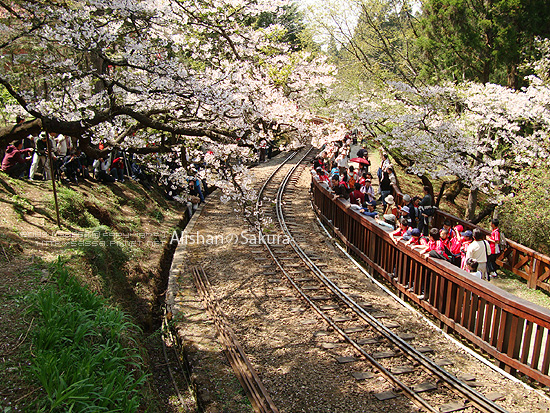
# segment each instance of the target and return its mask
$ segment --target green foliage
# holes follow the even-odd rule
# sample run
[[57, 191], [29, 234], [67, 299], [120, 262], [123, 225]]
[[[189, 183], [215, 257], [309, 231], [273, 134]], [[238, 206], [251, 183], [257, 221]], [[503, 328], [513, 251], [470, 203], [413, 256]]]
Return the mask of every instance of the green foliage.
[[130, 200], [130, 204], [135, 211], [139, 213], [145, 212], [147, 209], [147, 200], [144, 198], [138, 197], [136, 197]]
[[164, 214], [161, 209], [157, 208], [155, 208], [150, 212], [150, 216], [159, 222], [159, 223], [164, 221], [165, 217]]
[[[344, 3], [327, 0], [323, 3], [324, 9], [318, 11], [317, 23], [327, 35], [327, 52], [333, 64], [337, 66], [339, 83], [335, 86], [330, 99], [323, 99], [323, 103], [328, 106], [341, 101], [354, 101], [359, 96], [367, 102], [374, 91], [384, 88], [388, 81], [403, 81], [412, 84], [417, 76], [418, 54], [416, 50], [415, 35], [413, 24], [412, 8], [409, 1], [391, 0], [386, 1], [372, 0], [349, 1]], [[334, 117], [330, 112], [324, 112], [327, 116]]]
[[382, 81], [389, 79], [393, 80], [398, 79], [403, 81], [414, 80], [415, 74], [412, 69], [415, 65], [413, 43], [414, 36], [411, 21], [411, 5], [406, 1], [390, 1], [382, 2], [375, 0], [362, 0], [360, 8], [361, 13], [352, 38], [347, 49], [348, 53], [352, 55], [358, 60], [362, 62], [363, 69], [371, 73]]
[[290, 4], [282, 7], [276, 12], [261, 12], [253, 21], [248, 23], [255, 28], [266, 28], [271, 25], [278, 24], [284, 28], [281, 32], [278, 40], [288, 44], [293, 51], [298, 51], [303, 49], [304, 45], [301, 35], [305, 30], [305, 26], [302, 13], [300, 12], [296, 3], [290, 3]]
[[484, 83], [491, 82], [516, 88], [520, 86], [523, 73], [519, 72], [523, 60], [533, 58], [535, 36], [549, 37], [550, 32], [547, 22], [550, 15], [550, 11], [545, 0], [535, 0], [527, 2], [520, 2], [516, 0], [467, 0], [424, 0], [422, 6], [422, 14], [420, 21], [418, 44], [423, 52], [425, 63], [423, 67], [424, 74], [436, 81], [440, 79], [460, 80], [465, 79]]
[[[69, 188], [61, 187], [57, 191], [60, 217], [72, 223], [84, 228], [93, 227], [99, 225], [99, 221], [87, 211], [82, 194]], [[53, 195], [49, 202], [51, 210], [55, 210]]]
[[4, 125], [7, 125], [11, 121], [15, 122], [15, 119], [10, 119], [10, 115], [7, 109], [9, 105], [13, 105], [17, 104], [16, 100], [10, 95], [4, 86], [0, 85], [0, 117], [2, 120]]
[[135, 343], [133, 337], [138, 330], [119, 309], [109, 307], [104, 299], [92, 293], [67, 272], [62, 262], [58, 261], [51, 269], [56, 282], [32, 296], [32, 310], [39, 321], [33, 337], [33, 352], [35, 356], [31, 362], [30, 369], [43, 388], [46, 396], [37, 401], [37, 410], [54, 412], [83, 411], [135, 412], [140, 404], [140, 390], [146, 379], [140, 367], [141, 358], [134, 348]]
[[524, 171], [521, 177], [522, 185], [513, 196], [505, 201], [501, 207], [501, 228], [506, 237], [545, 254], [550, 254], [550, 241], [548, 235], [550, 231], [550, 171], [540, 169]]

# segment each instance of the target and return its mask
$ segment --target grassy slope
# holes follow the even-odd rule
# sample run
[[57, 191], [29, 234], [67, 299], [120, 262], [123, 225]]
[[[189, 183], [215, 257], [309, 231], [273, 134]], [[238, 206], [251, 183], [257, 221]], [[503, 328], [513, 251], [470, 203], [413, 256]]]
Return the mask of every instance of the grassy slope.
[[[0, 172], [0, 300], [3, 315], [0, 319], [0, 346], [2, 357], [0, 361], [0, 410], [5, 411], [28, 408], [35, 400], [43, 396], [43, 391], [36, 381], [26, 373], [26, 366], [33, 355], [31, 345], [36, 322], [28, 311], [30, 294], [51, 284], [48, 265], [59, 256], [66, 260], [68, 269], [91, 289], [107, 299], [111, 303], [127, 312], [143, 331], [140, 337], [140, 350], [150, 366], [156, 362], [147, 355], [147, 346], [155, 353], [161, 354], [160, 342], [156, 322], [157, 298], [164, 290], [161, 274], [170, 255], [165, 246], [167, 238], [178, 225], [183, 213], [181, 207], [167, 201], [156, 191], [146, 191], [137, 183], [103, 185], [85, 182], [77, 186], [59, 188], [59, 199], [62, 227], [60, 231], [56, 225], [51, 183], [14, 180]], [[171, 394], [157, 394], [155, 382], [147, 385], [146, 406], [150, 411], [168, 411], [167, 402]], [[99, 225], [109, 228], [115, 235], [111, 243], [93, 245], [94, 238], [74, 237]]]

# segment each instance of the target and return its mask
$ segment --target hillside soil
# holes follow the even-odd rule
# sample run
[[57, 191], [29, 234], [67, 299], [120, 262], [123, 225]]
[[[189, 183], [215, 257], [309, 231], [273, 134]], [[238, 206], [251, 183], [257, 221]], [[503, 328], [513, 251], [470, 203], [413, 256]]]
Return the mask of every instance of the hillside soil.
[[[174, 246], [168, 243], [174, 230], [184, 225], [184, 209], [179, 205], [164, 198], [159, 188], [148, 190], [135, 181], [105, 185], [86, 181], [70, 186], [58, 185], [61, 227], [57, 227], [51, 182], [15, 180], [0, 172], [0, 302], [2, 307], [0, 321], [0, 411], [28, 411], [36, 399], [45, 396], [36, 378], [30, 377], [25, 368], [31, 359], [33, 328], [36, 322], [28, 312], [29, 295], [49, 283], [48, 263], [60, 259], [89, 287], [129, 314], [142, 330], [138, 346], [146, 363], [150, 378], [146, 387], [143, 410], [169, 412], [191, 411], [193, 403], [189, 395], [177, 397], [166, 367], [177, 369], [179, 365], [171, 350], [167, 352], [168, 359], [164, 358], [160, 330], [160, 310]], [[93, 228], [101, 228], [112, 233], [112, 245], [98, 246]]]

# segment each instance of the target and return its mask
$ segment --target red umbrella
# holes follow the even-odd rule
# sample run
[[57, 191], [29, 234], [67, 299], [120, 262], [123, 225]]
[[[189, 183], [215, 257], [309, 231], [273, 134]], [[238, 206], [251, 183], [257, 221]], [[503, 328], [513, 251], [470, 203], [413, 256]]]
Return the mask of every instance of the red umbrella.
[[366, 159], [357, 157], [358, 158], [353, 158], [349, 160], [352, 162], [354, 162], [367, 165], [370, 165], [370, 161]]

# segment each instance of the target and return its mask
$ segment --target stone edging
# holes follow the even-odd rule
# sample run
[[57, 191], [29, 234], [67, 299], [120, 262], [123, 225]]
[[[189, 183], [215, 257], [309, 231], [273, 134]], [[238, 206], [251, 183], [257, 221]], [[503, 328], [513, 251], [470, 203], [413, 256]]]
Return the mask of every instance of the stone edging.
[[[180, 288], [178, 284], [178, 279], [182, 274], [182, 268], [187, 250], [187, 245], [184, 243], [179, 243], [174, 253], [170, 269], [165, 301], [167, 314], [173, 317], [173, 316], [182, 310], [175, 299]], [[206, 204], [207, 203], [201, 203], [193, 215], [183, 231], [180, 238], [191, 233], [203, 210]], [[207, 197], [212, 198], [219, 196], [220, 190], [217, 189]]]

